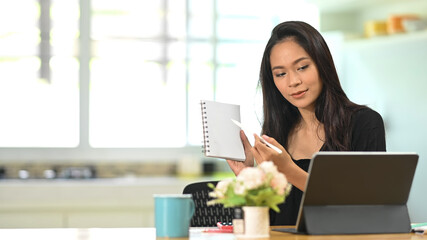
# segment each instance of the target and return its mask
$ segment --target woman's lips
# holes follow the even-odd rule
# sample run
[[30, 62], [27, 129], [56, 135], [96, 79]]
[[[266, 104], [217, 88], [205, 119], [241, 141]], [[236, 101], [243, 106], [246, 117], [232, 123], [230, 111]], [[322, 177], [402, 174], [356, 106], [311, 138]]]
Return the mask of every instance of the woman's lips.
[[303, 90], [305, 91], [299, 91], [295, 93], [291, 94], [291, 96], [298, 99], [298, 98], [302, 98], [308, 90]]

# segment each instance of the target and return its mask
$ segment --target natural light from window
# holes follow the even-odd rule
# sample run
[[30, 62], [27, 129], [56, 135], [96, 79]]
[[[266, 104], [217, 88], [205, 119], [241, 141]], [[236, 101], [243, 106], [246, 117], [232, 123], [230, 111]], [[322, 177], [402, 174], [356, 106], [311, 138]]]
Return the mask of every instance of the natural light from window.
[[[199, 101], [203, 99], [242, 104], [242, 120], [257, 129], [261, 115], [261, 94], [257, 86], [259, 66], [264, 48], [273, 27], [280, 22], [287, 20], [304, 20], [318, 27], [318, 10], [313, 5], [300, 1], [268, 0], [264, 1], [190, 0], [155, 0], [149, 1], [127, 0], [91, 0], [90, 5], [80, 6], [81, 0], [19, 0], [0, 2], [0, 110], [3, 116], [0, 120], [0, 148], [81, 148], [177, 148], [202, 145], [202, 133]], [[86, 6], [90, 7], [87, 26], [90, 30], [87, 42], [80, 39], [81, 34], [81, 13]], [[89, 50], [88, 73], [82, 72], [81, 51], [84, 46]], [[87, 146], [81, 146], [82, 126], [87, 126]], [[87, 84], [89, 95], [88, 99], [81, 98], [82, 84]], [[87, 113], [82, 112], [81, 106], [87, 106]], [[88, 113], [87, 121], [80, 117]]]

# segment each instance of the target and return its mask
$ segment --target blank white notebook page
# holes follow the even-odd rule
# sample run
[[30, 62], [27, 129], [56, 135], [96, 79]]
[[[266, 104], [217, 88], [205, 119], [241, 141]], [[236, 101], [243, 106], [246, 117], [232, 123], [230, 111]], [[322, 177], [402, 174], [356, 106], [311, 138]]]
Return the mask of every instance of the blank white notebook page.
[[235, 104], [223, 103], [213, 101], [201, 100], [202, 109], [202, 113], [204, 132], [204, 145], [205, 155], [209, 157], [213, 157], [244, 161], [245, 157], [243, 145], [240, 136], [240, 128], [231, 121], [232, 118], [240, 122], [240, 106]]

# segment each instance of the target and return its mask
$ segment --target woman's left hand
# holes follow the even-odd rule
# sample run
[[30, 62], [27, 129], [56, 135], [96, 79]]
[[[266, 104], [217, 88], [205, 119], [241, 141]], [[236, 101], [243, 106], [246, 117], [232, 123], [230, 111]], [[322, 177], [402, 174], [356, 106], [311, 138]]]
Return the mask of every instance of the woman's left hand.
[[279, 171], [283, 173], [291, 184], [303, 191], [305, 191], [305, 187], [308, 176], [307, 172], [306, 172], [295, 164], [290, 155], [283, 146], [278, 143], [274, 138], [269, 137], [265, 135], [262, 136], [264, 140], [282, 150], [282, 153], [279, 153], [273, 149], [262, 143], [259, 136], [255, 135], [255, 142], [253, 147], [251, 150], [254, 157], [257, 163], [260, 164], [265, 161], [272, 161], [277, 167]]
[[267, 146], [265, 143], [261, 142], [260, 137], [254, 133], [255, 141], [254, 145], [251, 150], [258, 165], [265, 161], [273, 161], [280, 171], [283, 172], [285, 171], [287, 166], [293, 162], [290, 156], [284, 147], [277, 142], [274, 138], [269, 137], [265, 135], [262, 136], [264, 140], [280, 149], [283, 153], [279, 153], [273, 149]]

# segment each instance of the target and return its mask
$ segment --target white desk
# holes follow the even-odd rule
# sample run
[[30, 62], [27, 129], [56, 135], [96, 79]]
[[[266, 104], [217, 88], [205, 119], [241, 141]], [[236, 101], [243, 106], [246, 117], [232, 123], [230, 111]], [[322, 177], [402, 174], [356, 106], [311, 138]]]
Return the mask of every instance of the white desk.
[[[0, 229], [0, 239], [3, 240], [156, 240], [155, 228], [92, 228], [86, 229], [64, 228], [59, 228], [55, 229]], [[412, 233], [402, 234], [378, 234], [356, 235], [332, 235], [318, 236], [302, 235], [272, 231], [271, 230], [269, 239], [274, 240], [332, 240], [348, 240], [379, 239], [395, 239], [404, 240], [427, 239], [427, 235], [420, 235]], [[232, 233], [205, 233], [201, 231], [205, 228], [191, 228], [189, 238], [172, 238], [176, 240], [188, 239], [193, 240], [225, 240], [246, 239], [244, 238], [236, 238]]]

